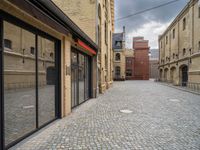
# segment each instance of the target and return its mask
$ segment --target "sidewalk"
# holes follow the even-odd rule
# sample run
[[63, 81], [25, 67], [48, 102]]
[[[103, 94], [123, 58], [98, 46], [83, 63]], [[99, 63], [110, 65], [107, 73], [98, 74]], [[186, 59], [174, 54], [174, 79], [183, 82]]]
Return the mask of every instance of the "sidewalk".
[[163, 82], [157, 82], [155, 83], [160, 83], [160, 84], [174, 88], [180, 90], [184, 91], [195, 94], [200, 95], [200, 91], [198, 92], [193, 90], [186, 87], [176, 86], [169, 83]]

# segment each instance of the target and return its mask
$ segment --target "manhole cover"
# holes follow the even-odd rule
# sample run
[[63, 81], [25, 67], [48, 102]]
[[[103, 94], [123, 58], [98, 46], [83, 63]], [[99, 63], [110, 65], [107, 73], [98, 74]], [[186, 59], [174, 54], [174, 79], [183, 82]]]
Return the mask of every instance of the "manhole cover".
[[174, 102], [180, 102], [180, 100], [178, 99], [169, 99], [169, 101]]
[[132, 113], [132, 111], [127, 109], [123, 109], [125, 110], [120, 110], [121, 113], [126, 113], [127, 114]]

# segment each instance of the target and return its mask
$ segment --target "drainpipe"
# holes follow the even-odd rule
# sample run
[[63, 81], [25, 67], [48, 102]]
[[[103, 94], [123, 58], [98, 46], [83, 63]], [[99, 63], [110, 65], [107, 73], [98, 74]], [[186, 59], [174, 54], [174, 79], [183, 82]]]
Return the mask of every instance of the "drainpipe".
[[[96, 59], [97, 63], [96, 61], [96, 86], [95, 97], [98, 97], [99, 93], [98, 90], [99, 92], [99, 85], [98, 87], [99, 83], [98, 85], [99, 80], [98, 71], [98, 60], [99, 58], [98, 57], [99, 49], [96, 55], [97, 58]], [[98, 7], [99, 1], [100, 0], [96, 1], [96, 10], [95, 8], [96, 12], [96, 17], [95, 15], [96, 21], [96, 43], [98, 43], [98, 46], [99, 48], [100, 46], [98, 42], [99, 41], [98, 37], [99, 39], [98, 30]]]

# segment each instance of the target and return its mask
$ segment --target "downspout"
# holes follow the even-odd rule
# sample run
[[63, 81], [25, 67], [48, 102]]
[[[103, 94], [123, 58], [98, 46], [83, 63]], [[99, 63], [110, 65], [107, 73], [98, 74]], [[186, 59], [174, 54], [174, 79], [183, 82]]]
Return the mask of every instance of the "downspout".
[[179, 79], [180, 73], [178, 65], [179, 56], [180, 50], [180, 19], [178, 18], [177, 22], [178, 20], [178, 52], [176, 66], [177, 64], [177, 75], [178, 81], [177, 85], [180, 85], [180, 77]]
[[[99, 92], [99, 85], [98, 87], [99, 83], [99, 79], [98, 72], [99, 74], [98, 70], [99, 72], [98, 67], [98, 63], [99, 57], [98, 59], [99, 53], [99, 49], [96, 55], [96, 86], [95, 97], [98, 97], [99, 93], [98, 90]], [[98, 43], [98, 49], [100, 46], [98, 42], [99, 41], [98, 28], [98, 7], [99, 1], [100, 0], [96, 1], [96, 10], [95, 8], [96, 12], [95, 15], [96, 13], [95, 19], [96, 17], [96, 28], [95, 26], [96, 30], [95, 28], [96, 32], [96, 43]]]

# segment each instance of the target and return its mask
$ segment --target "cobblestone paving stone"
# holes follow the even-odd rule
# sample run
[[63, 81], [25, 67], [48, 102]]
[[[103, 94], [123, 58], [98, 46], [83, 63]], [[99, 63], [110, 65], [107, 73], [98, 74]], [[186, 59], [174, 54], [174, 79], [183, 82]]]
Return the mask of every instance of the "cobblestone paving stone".
[[[77, 150], [81, 149], [86, 150], [100, 150], [104, 149], [109, 150], [166, 150], [200, 150], [200, 96], [185, 92], [150, 81], [127, 81], [125, 82], [115, 82], [112, 88], [108, 90], [105, 94], [101, 95], [96, 99], [91, 99], [74, 110], [71, 115], [61, 120], [55, 122], [19, 144], [12, 148], [12, 150], [68, 150]], [[134, 112], [126, 114], [120, 112], [121, 109], [128, 109]]]

